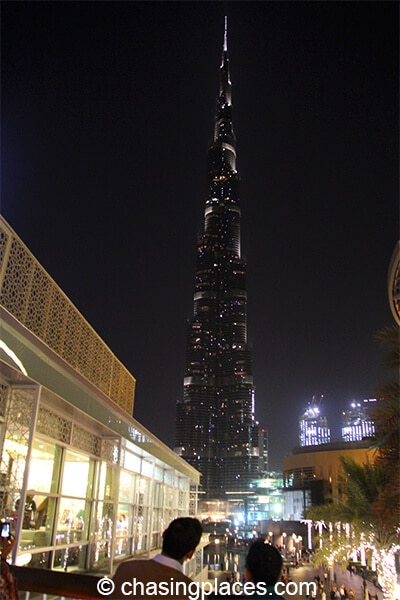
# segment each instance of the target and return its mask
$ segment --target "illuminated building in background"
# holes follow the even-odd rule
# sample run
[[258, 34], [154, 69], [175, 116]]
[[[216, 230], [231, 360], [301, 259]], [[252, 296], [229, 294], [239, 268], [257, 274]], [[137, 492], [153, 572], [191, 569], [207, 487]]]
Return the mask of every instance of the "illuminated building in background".
[[265, 520], [272, 519], [279, 520], [283, 518], [284, 510], [283, 483], [283, 478], [282, 473], [266, 473], [264, 478], [255, 481], [251, 486], [254, 491], [254, 497], [249, 497], [248, 508], [248, 519], [249, 523], [257, 523], [261, 520]]
[[[311, 494], [307, 496], [308, 492], [304, 493], [304, 511], [310, 506], [338, 501], [342, 498], [345, 491], [341, 459], [344, 456], [352, 459], [357, 463], [362, 464], [368, 461], [372, 464], [376, 458], [375, 450], [371, 446], [370, 440], [349, 442], [335, 442], [317, 446], [300, 447], [294, 448], [292, 454], [284, 457], [283, 464], [284, 494], [306, 490]], [[298, 502], [301, 497], [297, 493], [296, 512], [301, 512]], [[285, 518], [291, 518], [286, 513]]]
[[239, 187], [239, 177], [236, 168], [236, 138], [233, 130], [230, 71], [227, 44], [226, 22], [220, 74], [220, 86], [216, 106], [213, 141], [208, 152], [208, 192], [205, 204], [204, 231], [198, 236], [193, 316], [188, 323], [183, 397], [177, 403], [176, 420], [175, 451], [202, 473], [202, 488], [206, 498], [225, 498], [226, 492], [248, 492], [250, 482], [260, 477], [264, 469], [265, 436], [255, 419], [255, 393], [252, 370], [252, 351], [247, 341], [247, 311], [246, 264], [241, 255]]
[[266, 521], [270, 519], [281, 520], [284, 513], [283, 477], [282, 473], [272, 472], [265, 472], [261, 478], [251, 482], [247, 493], [237, 494], [227, 493], [225, 500], [220, 501], [215, 499], [199, 501], [200, 511], [198, 517], [208, 524], [204, 527], [204, 531], [217, 533], [219, 531], [225, 534], [225, 528], [224, 524], [228, 518], [230, 527], [248, 527], [248, 532], [259, 528], [261, 521]]
[[312, 401], [307, 407], [304, 413], [300, 416], [299, 423], [299, 439], [301, 447], [308, 446], [313, 446], [328, 443], [330, 442], [330, 430], [328, 426], [326, 417], [322, 415], [320, 405], [316, 401], [314, 396]]
[[363, 440], [364, 439], [374, 437], [375, 433], [375, 427], [374, 422], [369, 415], [369, 408], [371, 404], [376, 402], [376, 399], [366, 399], [361, 402], [352, 401], [348, 409], [342, 413], [342, 426], [341, 430], [342, 440], [347, 442]]

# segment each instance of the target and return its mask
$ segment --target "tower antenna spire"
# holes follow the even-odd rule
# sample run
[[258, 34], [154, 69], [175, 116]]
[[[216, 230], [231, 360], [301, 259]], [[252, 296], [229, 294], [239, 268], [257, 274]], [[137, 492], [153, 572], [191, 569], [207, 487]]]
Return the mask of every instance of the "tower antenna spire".
[[224, 35], [224, 42], [223, 51], [226, 52], [227, 50], [227, 26], [228, 18], [229, 17], [225, 16], [225, 20]]

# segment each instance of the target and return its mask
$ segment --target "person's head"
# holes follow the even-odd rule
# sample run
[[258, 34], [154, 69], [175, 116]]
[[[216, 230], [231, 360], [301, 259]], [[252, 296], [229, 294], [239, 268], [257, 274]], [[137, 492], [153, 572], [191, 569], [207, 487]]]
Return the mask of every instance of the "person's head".
[[202, 533], [202, 528], [201, 524], [197, 519], [188, 517], [182, 517], [173, 520], [163, 534], [162, 553], [170, 557], [182, 562], [187, 558], [191, 558], [200, 540]]
[[269, 586], [273, 586], [279, 579], [283, 563], [281, 554], [276, 548], [264, 542], [264, 540], [256, 540], [250, 547], [246, 560], [246, 566], [247, 578], [255, 583], [262, 582]]

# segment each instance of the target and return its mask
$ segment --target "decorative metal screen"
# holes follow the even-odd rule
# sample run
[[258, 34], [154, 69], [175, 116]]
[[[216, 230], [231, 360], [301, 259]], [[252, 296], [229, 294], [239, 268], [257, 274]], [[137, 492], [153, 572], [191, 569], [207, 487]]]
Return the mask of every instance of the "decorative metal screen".
[[71, 445], [76, 448], [93, 455], [99, 457], [101, 452], [101, 438], [90, 432], [82, 428], [77, 425], [73, 425]]
[[0, 304], [19, 321], [69, 364], [92, 383], [131, 416], [133, 412], [135, 385], [135, 379], [110, 350], [76, 308], [6, 223], [0, 216]]
[[71, 443], [72, 422], [56, 414], [45, 408], [39, 407], [38, 416], [36, 426], [36, 431], [53, 439], [67, 444]]
[[6, 407], [7, 398], [8, 392], [9, 387], [3, 384], [0, 384], [0, 421], [5, 419]]

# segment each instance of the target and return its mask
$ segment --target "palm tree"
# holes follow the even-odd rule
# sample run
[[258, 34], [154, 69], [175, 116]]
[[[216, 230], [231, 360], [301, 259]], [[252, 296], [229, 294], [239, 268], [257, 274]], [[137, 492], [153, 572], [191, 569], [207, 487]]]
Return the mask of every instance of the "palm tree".
[[338, 562], [347, 562], [354, 553], [354, 551], [371, 549], [376, 563], [377, 574], [385, 600], [393, 600], [396, 581], [395, 555], [400, 549], [400, 543], [398, 529], [398, 522], [394, 518], [389, 521], [378, 509], [380, 496], [390, 481], [391, 473], [379, 462], [372, 464], [368, 462], [362, 465], [347, 457], [341, 457], [342, 468], [347, 481], [345, 498], [337, 498], [334, 503], [314, 507], [307, 513], [307, 517], [319, 522], [323, 521], [326, 526], [320, 545], [315, 554], [316, 562], [325, 562], [330, 566]]
[[400, 551], [400, 434], [400, 386], [399, 382], [400, 356], [400, 338], [398, 325], [384, 327], [375, 337], [384, 350], [384, 363], [388, 371], [393, 375], [376, 389], [379, 399], [371, 416], [375, 423], [376, 437], [374, 444], [376, 451], [373, 464], [368, 462], [362, 465], [347, 457], [340, 457], [346, 482], [346, 494], [341, 498], [333, 498], [333, 503], [314, 507], [308, 512], [307, 517], [326, 525], [316, 553], [316, 562], [325, 562], [331, 567], [334, 563], [347, 561], [356, 551], [369, 549], [373, 552], [379, 581], [382, 588], [385, 600], [394, 600], [397, 576], [395, 566], [395, 554]]
[[375, 423], [376, 435], [377, 462], [384, 466], [391, 473], [391, 477], [377, 502], [377, 510], [381, 511], [383, 517], [390, 520], [394, 518], [400, 523], [400, 401], [400, 342], [399, 329], [397, 325], [381, 329], [375, 337], [385, 351], [384, 358], [384, 364], [389, 372], [393, 373], [393, 377], [379, 386], [376, 391], [380, 399], [371, 415]]

